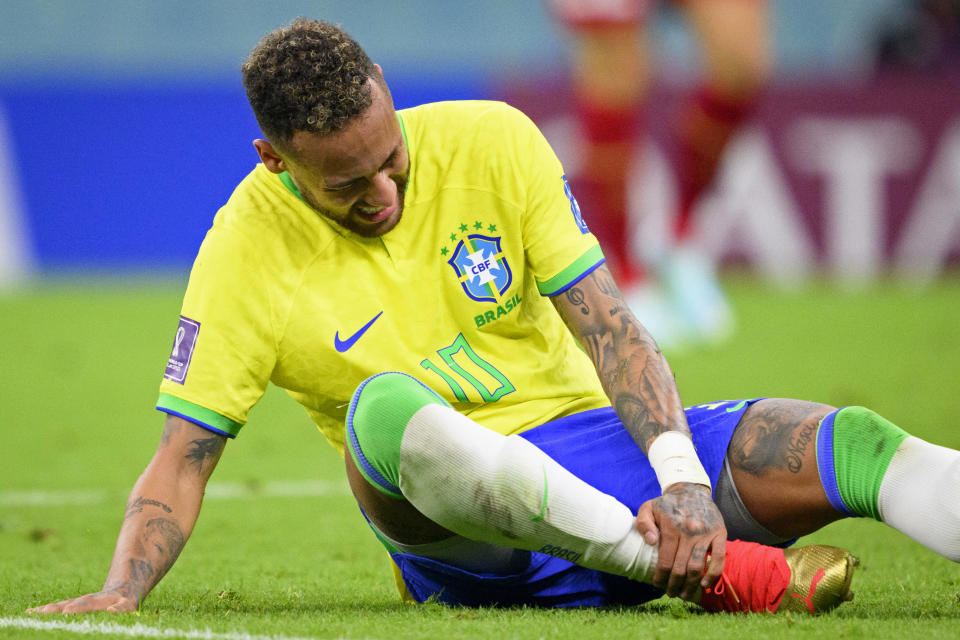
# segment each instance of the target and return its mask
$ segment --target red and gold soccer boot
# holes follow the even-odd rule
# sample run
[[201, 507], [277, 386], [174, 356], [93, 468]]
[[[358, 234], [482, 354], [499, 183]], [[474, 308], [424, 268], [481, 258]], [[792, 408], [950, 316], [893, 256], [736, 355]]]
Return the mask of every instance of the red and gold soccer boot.
[[759, 612], [782, 613], [787, 612], [817, 614], [826, 612], [853, 598], [850, 588], [854, 567], [860, 562], [846, 550], [832, 546], [814, 545], [792, 549], [783, 549], [741, 541], [729, 541], [726, 546], [726, 559], [723, 573], [715, 586], [703, 591], [699, 604], [710, 612]]

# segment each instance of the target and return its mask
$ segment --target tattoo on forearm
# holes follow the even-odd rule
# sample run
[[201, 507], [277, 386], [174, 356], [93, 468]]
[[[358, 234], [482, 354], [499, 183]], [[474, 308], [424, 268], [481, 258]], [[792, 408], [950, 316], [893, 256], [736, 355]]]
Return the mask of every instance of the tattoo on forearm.
[[629, 367], [630, 361], [627, 359], [621, 359], [616, 364], [616, 366], [611, 369], [610, 379], [615, 382], [621, 383], [625, 381], [629, 372]]
[[129, 564], [129, 574], [128, 587], [131, 592], [139, 595], [145, 595], [152, 587], [156, 583], [152, 580], [156, 572], [151, 564], [145, 560], [137, 559], [130, 559]]
[[678, 425], [684, 425], [665, 412], [665, 407], [670, 405], [671, 396], [675, 393], [673, 380], [656, 356], [649, 355], [641, 360], [634, 358], [625, 363], [622, 388], [627, 390], [614, 395], [614, 407], [628, 431], [641, 448], [646, 453], [653, 439], [665, 431], [677, 429]]
[[647, 453], [648, 449], [654, 438], [671, 428], [662, 422], [653, 418], [649, 409], [650, 404], [643, 399], [631, 394], [620, 394], [615, 399], [614, 409], [623, 422], [624, 426], [644, 452]]
[[582, 290], [578, 287], [574, 287], [568, 290], [567, 290], [565, 294], [567, 298], [571, 303], [580, 307], [580, 312], [584, 315], [589, 315], [590, 311], [588, 306], [585, 302], [585, 297]]
[[155, 506], [160, 508], [167, 513], [172, 513], [172, 509], [167, 505], [156, 500], [148, 499], [139, 496], [127, 504], [126, 511], [124, 518], [125, 520], [134, 515], [141, 513], [145, 506]]
[[166, 573], [172, 566], [182, 550], [185, 543], [185, 537], [176, 521], [168, 518], [154, 518], [147, 522], [139, 538], [134, 545], [135, 557], [129, 559], [126, 579], [109, 581], [103, 586], [103, 591], [119, 594], [140, 601]]
[[225, 442], [223, 438], [216, 436], [193, 440], [190, 444], [191, 448], [190, 452], [184, 458], [190, 460], [195, 467], [198, 473], [202, 473], [204, 464], [208, 459], [217, 457], [222, 452]]
[[174, 434], [180, 429], [181, 425], [178, 421], [168, 418], [165, 423], [161, 438], [160, 447], [164, 447], [169, 444]]
[[618, 298], [621, 298], [619, 290], [608, 270], [597, 270], [596, 281], [598, 289], [607, 296]]
[[174, 520], [167, 518], [154, 518], [147, 522], [143, 536], [144, 542], [151, 544], [160, 555], [162, 559], [169, 560], [165, 565], [168, 569], [179, 555], [185, 543], [185, 538], [179, 526]]
[[563, 304], [556, 305], [567, 324], [578, 339], [593, 362], [604, 388], [620, 418], [639, 446], [645, 451], [656, 436], [667, 430], [685, 429], [685, 420], [672, 375], [654, 339], [629, 312], [613, 279], [606, 268], [602, 266], [580, 284], [564, 291]]

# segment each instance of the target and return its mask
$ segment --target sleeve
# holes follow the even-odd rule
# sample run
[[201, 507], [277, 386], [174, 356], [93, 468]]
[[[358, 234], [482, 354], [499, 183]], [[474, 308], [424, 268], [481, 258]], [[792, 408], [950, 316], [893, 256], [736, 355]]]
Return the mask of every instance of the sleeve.
[[215, 225], [203, 242], [191, 272], [170, 356], [161, 384], [157, 409], [178, 416], [216, 433], [235, 437], [245, 422], [250, 409], [263, 395], [277, 359], [276, 339], [269, 288], [254, 246], [238, 233]]
[[526, 194], [522, 225], [523, 240], [527, 260], [532, 269], [540, 293], [545, 296], [555, 296], [563, 292], [602, 264], [605, 260], [597, 240], [589, 231], [565, 176], [560, 162], [539, 129], [526, 117], [514, 118], [514, 139], [517, 145], [515, 153], [520, 160], [517, 167], [518, 178], [523, 182], [520, 192]]

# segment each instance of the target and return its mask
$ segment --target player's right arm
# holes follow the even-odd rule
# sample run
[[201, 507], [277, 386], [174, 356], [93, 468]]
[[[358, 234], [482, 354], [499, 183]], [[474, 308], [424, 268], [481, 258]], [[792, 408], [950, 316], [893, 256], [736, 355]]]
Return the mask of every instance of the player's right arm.
[[136, 610], [145, 597], [173, 565], [192, 531], [198, 516], [206, 484], [222, 453], [227, 438], [172, 415], [168, 415], [157, 451], [132, 490], [106, 581], [100, 591], [30, 609], [27, 613], [80, 613], [92, 611], [109, 611], [116, 612]]

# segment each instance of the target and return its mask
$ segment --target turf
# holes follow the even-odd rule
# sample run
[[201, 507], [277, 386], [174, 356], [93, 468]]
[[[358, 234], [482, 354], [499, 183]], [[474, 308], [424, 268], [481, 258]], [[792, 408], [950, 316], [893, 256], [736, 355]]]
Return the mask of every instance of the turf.
[[[803, 540], [846, 545], [864, 560], [855, 579], [855, 601], [821, 618], [705, 615], [682, 603], [659, 601], [643, 608], [567, 611], [472, 609], [403, 605], [396, 597], [384, 552], [364, 525], [343, 481], [342, 463], [308, 420], [305, 412], [281, 392], [271, 388], [236, 441], [230, 444], [210, 484], [237, 493], [232, 499], [211, 496], [178, 563], [135, 614], [86, 616], [90, 621], [173, 631], [200, 630], [324, 638], [702, 638], [706, 637], [955, 638], [960, 620], [960, 568], [878, 523], [843, 521]], [[78, 281], [51, 283], [0, 297], [0, 405], [3, 435], [0, 450], [0, 620], [51, 620], [22, 614], [27, 607], [96, 590], [104, 580], [128, 490], [157, 445], [162, 419], [152, 408], [176, 324], [182, 283], [147, 281], [127, 285]], [[950, 278], [919, 292], [886, 283], [852, 295], [818, 284], [782, 293], [736, 277], [728, 282], [739, 323], [735, 337], [719, 348], [668, 354], [685, 403], [753, 396], [793, 396], [837, 404], [862, 404], [877, 410], [916, 435], [960, 449], [960, 283]], [[76, 638], [75, 631], [18, 629], [0, 625], [1, 638]], [[276, 480], [314, 488], [310, 495], [281, 495]], [[46, 496], [52, 504], [30, 504], [36, 495]], [[56, 496], [66, 496], [81, 504], [58, 502]]]

